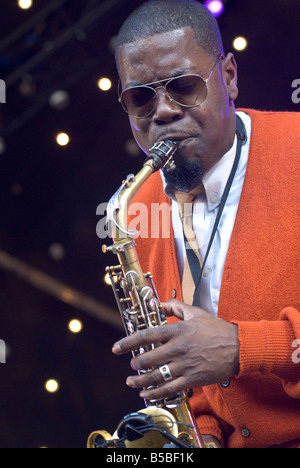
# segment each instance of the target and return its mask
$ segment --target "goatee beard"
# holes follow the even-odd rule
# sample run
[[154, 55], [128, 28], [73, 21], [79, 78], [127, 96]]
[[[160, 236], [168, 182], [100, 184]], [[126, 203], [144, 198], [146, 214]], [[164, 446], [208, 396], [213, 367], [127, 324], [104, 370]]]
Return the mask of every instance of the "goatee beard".
[[205, 171], [202, 162], [198, 159], [190, 159], [186, 158], [182, 151], [178, 149], [174, 156], [174, 160], [176, 167], [172, 172], [168, 172], [165, 170], [163, 170], [164, 177], [167, 184], [167, 188], [172, 192], [178, 191], [183, 192], [190, 192], [197, 187], [202, 183], [202, 179]]

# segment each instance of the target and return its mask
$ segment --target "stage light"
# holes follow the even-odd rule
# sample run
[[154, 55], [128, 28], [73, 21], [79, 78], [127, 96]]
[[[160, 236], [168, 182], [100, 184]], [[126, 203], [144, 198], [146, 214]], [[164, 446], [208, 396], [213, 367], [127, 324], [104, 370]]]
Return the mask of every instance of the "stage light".
[[5, 153], [6, 149], [6, 144], [5, 140], [1, 137], [0, 138], [0, 155]]
[[27, 9], [31, 8], [33, 3], [32, 0], [18, 0], [18, 6], [22, 9]]
[[59, 387], [59, 383], [54, 379], [49, 379], [45, 384], [45, 389], [50, 393], [54, 393], [58, 391]]
[[50, 245], [48, 249], [48, 252], [51, 258], [56, 261], [60, 261], [64, 259], [65, 255], [65, 250], [63, 245], [59, 243], [54, 243]]
[[11, 192], [12, 194], [17, 196], [21, 194], [23, 190], [22, 184], [21, 186], [19, 183], [15, 183], [13, 184], [12, 184], [11, 188]]
[[78, 333], [82, 331], [82, 322], [80, 320], [76, 319], [72, 319], [69, 323], [68, 326], [69, 330], [73, 333]]
[[128, 139], [124, 144], [124, 149], [127, 154], [131, 157], [133, 158], [138, 157], [141, 155], [141, 150], [139, 146], [137, 144], [134, 139]]
[[57, 143], [61, 146], [67, 146], [70, 140], [69, 135], [63, 132], [62, 132], [58, 134], [57, 133], [56, 139]]
[[107, 91], [111, 89], [112, 83], [108, 78], [101, 78], [100, 80], [99, 78], [98, 85], [99, 89], [101, 89], [103, 91]]
[[204, 4], [207, 9], [216, 17], [220, 16], [223, 12], [224, 8], [223, 2], [220, 0], [207, 0]]
[[69, 304], [74, 300], [74, 294], [72, 290], [66, 287], [67, 288], [64, 288], [61, 294], [61, 300], [66, 303]]
[[113, 54], [115, 53], [115, 49], [117, 37], [116, 35], [112, 37], [109, 41], [108, 47], [111, 53]]
[[27, 74], [26, 75], [22, 77], [22, 80], [19, 85], [19, 91], [21, 95], [25, 97], [29, 97], [29, 98], [35, 95], [36, 91], [36, 85], [31, 75]]
[[58, 90], [51, 94], [51, 95], [49, 99], [49, 106], [55, 110], [62, 111], [66, 109], [69, 106], [70, 102], [70, 96], [68, 92], [63, 90]]
[[248, 43], [246, 39], [247, 38], [241, 37], [236, 37], [233, 42], [233, 46], [236, 50], [241, 51], [245, 50], [247, 47]]

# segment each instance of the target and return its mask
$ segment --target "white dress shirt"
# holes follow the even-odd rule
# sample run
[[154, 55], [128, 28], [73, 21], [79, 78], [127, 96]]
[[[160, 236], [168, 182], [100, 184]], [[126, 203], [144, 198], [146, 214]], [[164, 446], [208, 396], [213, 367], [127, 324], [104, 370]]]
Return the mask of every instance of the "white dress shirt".
[[[201, 307], [217, 317], [220, 291], [224, 265], [235, 220], [244, 180], [248, 158], [251, 130], [251, 121], [250, 116], [242, 112], [237, 112], [243, 121], [246, 129], [247, 141], [242, 147], [241, 156], [237, 170], [225, 205], [211, 249], [204, 268], [200, 291], [200, 297]], [[195, 199], [193, 211], [193, 224], [200, 252], [201, 258], [205, 258], [206, 253], [221, 199], [235, 159], [237, 140], [236, 136], [233, 146], [203, 178], [205, 193], [200, 195]], [[181, 219], [179, 214], [177, 202], [172, 199], [172, 222], [175, 239], [175, 244], [179, 271], [182, 276], [186, 253], [185, 249]], [[162, 174], [164, 186], [165, 182]]]

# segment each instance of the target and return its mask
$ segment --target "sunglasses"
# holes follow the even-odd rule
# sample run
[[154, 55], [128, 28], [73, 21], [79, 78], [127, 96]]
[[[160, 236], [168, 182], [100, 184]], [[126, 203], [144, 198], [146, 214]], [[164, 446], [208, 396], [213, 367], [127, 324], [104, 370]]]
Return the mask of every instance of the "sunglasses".
[[[119, 85], [119, 97], [118, 99], [126, 113], [130, 116], [139, 119], [147, 118], [155, 111], [157, 100], [157, 90], [163, 88], [169, 100], [183, 107], [193, 108], [202, 104], [206, 99], [208, 92], [207, 84], [218, 62], [224, 58], [221, 54], [211, 70], [207, 79], [203, 79], [200, 75], [194, 74], [188, 74], [170, 78], [160, 81], [132, 87], [126, 89], [120, 93], [120, 82]], [[154, 88], [153, 85], [161, 85]]]

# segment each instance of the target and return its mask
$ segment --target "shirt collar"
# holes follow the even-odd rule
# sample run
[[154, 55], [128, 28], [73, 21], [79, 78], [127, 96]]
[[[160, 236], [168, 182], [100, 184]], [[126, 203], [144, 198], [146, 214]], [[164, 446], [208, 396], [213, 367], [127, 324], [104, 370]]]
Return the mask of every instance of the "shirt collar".
[[232, 169], [235, 157], [237, 144], [237, 137], [235, 136], [233, 145], [227, 153], [205, 174], [202, 181], [204, 186], [207, 199], [207, 207], [209, 211], [212, 211], [218, 207], [221, 201], [224, 190]]

